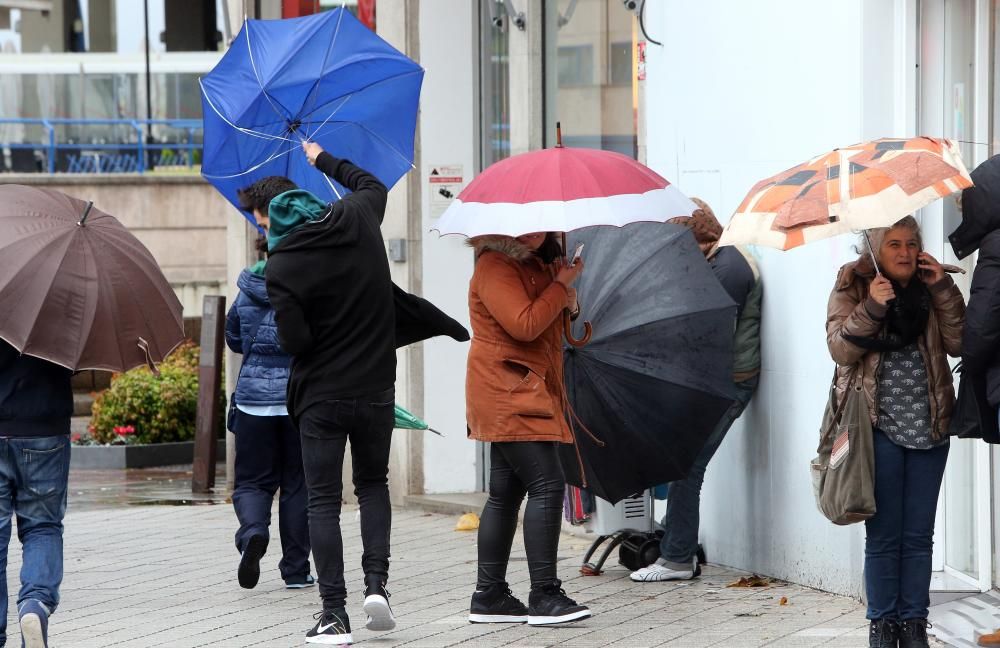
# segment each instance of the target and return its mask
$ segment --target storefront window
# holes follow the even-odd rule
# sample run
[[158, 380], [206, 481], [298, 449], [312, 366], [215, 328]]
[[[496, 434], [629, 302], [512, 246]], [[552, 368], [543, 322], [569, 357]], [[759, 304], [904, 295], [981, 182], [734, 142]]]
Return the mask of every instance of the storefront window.
[[545, 131], [546, 147], [556, 144], [556, 122], [561, 122], [563, 143], [568, 146], [596, 148], [616, 151], [635, 158], [637, 150], [635, 119], [634, 64], [633, 13], [625, 8], [619, 0], [560, 0], [545, 3]]
[[481, 0], [480, 7], [480, 79], [481, 131], [480, 135], [481, 169], [508, 157], [510, 152], [509, 71], [508, 30], [510, 26], [501, 0]]

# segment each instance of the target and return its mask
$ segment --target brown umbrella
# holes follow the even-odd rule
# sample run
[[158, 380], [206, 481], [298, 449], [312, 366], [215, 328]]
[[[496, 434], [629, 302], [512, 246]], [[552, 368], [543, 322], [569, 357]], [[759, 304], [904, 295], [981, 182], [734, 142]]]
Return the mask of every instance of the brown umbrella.
[[183, 340], [182, 306], [149, 251], [116, 218], [102, 212], [86, 202], [49, 189], [9, 184], [0, 186], [0, 337], [22, 352], [75, 370], [92, 369], [122, 371], [144, 364], [154, 366]]

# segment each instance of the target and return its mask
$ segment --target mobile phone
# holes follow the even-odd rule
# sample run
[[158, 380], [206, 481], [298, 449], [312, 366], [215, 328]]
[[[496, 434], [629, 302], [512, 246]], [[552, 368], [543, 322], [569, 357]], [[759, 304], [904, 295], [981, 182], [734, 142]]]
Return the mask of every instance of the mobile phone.
[[570, 265], [575, 265], [576, 261], [580, 258], [582, 251], [585, 245], [584, 243], [580, 243], [576, 248], [573, 255]]

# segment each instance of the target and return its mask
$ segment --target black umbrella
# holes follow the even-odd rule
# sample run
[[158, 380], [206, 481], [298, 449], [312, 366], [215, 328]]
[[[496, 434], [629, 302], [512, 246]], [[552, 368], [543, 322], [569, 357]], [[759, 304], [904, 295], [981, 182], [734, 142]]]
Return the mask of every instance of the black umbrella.
[[[671, 224], [639, 223], [620, 228], [590, 228], [570, 233], [568, 250], [586, 242], [584, 254], [587, 266], [577, 286], [580, 305], [593, 326], [593, 338], [585, 347], [565, 346], [565, 377], [579, 456], [573, 447], [566, 445], [559, 449], [568, 483], [584, 486], [580, 468], [582, 462], [588, 490], [613, 503], [646, 488], [685, 477], [706, 439], [734, 399], [733, 346], [736, 306], [722, 287], [687, 229]], [[600, 446], [585, 432], [583, 426], [604, 443]]]

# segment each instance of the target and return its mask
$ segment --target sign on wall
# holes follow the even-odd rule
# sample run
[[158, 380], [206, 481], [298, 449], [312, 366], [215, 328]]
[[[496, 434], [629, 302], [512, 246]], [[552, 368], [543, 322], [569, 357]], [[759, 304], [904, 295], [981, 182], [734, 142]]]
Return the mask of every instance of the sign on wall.
[[429, 168], [428, 185], [430, 200], [430, 218], [435, 219], [439, 218], [460, 192], [464, 183], [463, 170], [463, 165], [433, 165]]

